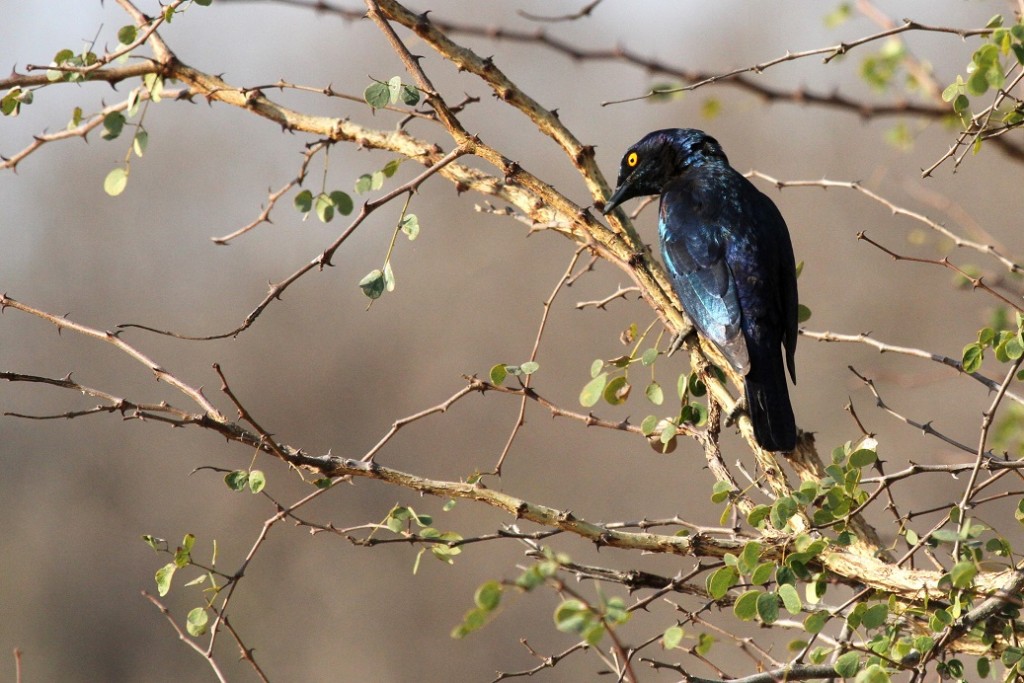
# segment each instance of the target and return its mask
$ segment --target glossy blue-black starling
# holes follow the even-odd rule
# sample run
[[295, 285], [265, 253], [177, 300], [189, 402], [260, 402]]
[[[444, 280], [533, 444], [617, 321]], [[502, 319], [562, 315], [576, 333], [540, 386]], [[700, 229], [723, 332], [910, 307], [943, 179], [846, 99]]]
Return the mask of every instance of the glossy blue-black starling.
[[660, 194], [659, 233], [663, 258], [675, 291], [697, 330], [717, 347], [737, 372], [744, 376], [746, 402], [757, 442], [768, 451], [789, 451], [796, 447], [796, 427], [787, 387], [782, 351], [795, 384], [794, 356], [797, 338], [798, 300], [795, 261], [786, 223], [774, 203], [730, 165], [718, 141], [697, 129], [668, 129], [652, 132], [627, 150], [621, 162], [617, 188], [603, 210], [607, 214], [625, 200], [638, 196]]

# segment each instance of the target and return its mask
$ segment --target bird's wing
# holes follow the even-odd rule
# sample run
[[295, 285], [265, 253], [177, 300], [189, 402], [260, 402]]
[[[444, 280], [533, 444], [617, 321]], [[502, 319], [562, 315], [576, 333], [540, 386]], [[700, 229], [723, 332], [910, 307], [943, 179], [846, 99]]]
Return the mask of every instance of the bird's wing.
[[714, 343], [737, 372], [745, 375], [749, 369], [749, 357], [746, 343], [741, 327], [742, 315], [736, 282], [726, 260], [726, 245], [723, 227], [701, 210], [701, 205], [694, 202], [691, 192], [684, 184], [671, 183], [663, 190], [659, 218], [659, 228], [661, 235], [662, 255], [678, 296], [685, 311], [702, 335]]

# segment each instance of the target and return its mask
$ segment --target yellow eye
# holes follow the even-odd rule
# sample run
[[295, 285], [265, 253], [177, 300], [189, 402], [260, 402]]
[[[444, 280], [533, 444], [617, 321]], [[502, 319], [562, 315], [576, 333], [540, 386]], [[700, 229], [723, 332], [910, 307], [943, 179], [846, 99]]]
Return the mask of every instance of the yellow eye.
[[638, 156], [636, 152], [630, 152], [626, 159], [626, 162], [629, 167], [635, 167], [638, 162]]

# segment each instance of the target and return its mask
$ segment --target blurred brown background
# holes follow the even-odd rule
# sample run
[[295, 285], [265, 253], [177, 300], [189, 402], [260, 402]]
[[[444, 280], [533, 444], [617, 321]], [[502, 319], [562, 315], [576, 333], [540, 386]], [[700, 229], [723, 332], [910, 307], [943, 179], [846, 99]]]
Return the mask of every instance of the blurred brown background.
[[[415, 243], [400, 239], [394, 258], [397, 288], [367, 311], [357, 281], [383, 261], [399, 206], [376, 212], [336, 256], [335, 268], [305, 276], [238, 339], [194, 344], [131, 330], [124, 337], [230, 412], [210, 364], [220, 363], [242, 402], [281, 440], [304, 449], [360, 457], [399, 418], [440, 402], [464, 384], [461, 376], [528, 359], [545, 300], [567, 265], [574, 246], [552, 233], [531, 236], [519, 222], [474, 212], [480, 201], [434, 177], [412, 202], [423, 229]], [[296, 174], [306, 139], [228, 106], [165, 102], [148, 110], [149, 151], [134, 162], [127, 191], [115, 199], [102, 193], [102, 179], [123, 157], [129, 138], [51, 143], [0, 178], [0, 290], [25, 303], [103, 330], [130, 321], [197, 335], [236, 327], [274, 282], [315, 256], [347, 223], [302, 222], [287, 197], [266, 224], [224, 248], [209, 241], [254, 219], [267, 195]], [[13, 648], [21, 648], [26, 681], [211, 680], [210, 672], [139, 591], [154, 591], [153, 572], [166, 561], [139, 540], [146, 532], [176, 542], [188, 531], [198, 536], [196, 557], [207, 560], [215, 538], [223, 570], [236, 569], [274, 508], [263, 497], [229, 493], [218, 474], [191, 471], [203, 465], [244, 469], [252, 454], [201, 431], [97, 416], [41, 422], [0, 417], [0, 679], [13, 680]], [[484, 580], [515, 576], [524, 548], [514, 542], [470, 545], [451, 567], [427, 557], [413, 576], [414, 547], [357, 548], [337, 537], [278, 524], [234, 597], [232, 620], [273, 680], [480, 681], [538, 664], [517, 642], [523, 636], [544, 655], [559, 652], [575, 640], [554, 630], [549, 590], [511, 599], [494, 623], [463, 641], [448, 638]], [[544, 47], [454, 36], [487, 56], [596, 150], [611, 183], [623, 148], [653, 128], [701, 126], [721, 140], [734, 166], [782, 178], [855, 180], [972, 238], [962, 210], [1012, 254], [1022, 254], [1019, 169], [989, 147], [953, 175], [948, 164], [926, 181], [918, 176], [952, 144], [956, 130], [908, 119], [913, 147], [900, 151], [883, 138], [899, 119], [865, 121], [847, 112], [759, 100], [722, 83], [662, 104], [639, 102], [602, 107], [600, 102], [637, 95], [664, 78], [615, 62], [575, 62]], [[934, 258], [948, 245], [849, 190], [773, 189], [761, 183], [786, 216], [803, 270], [800, 298], [814, 311], [808, 329], [857, 333], [956, 357], [990, 317], [992, 299], [952, 288], [949, 270], [896, 262], [854, 237], [861, 230], [898, 251]], [[661, 457], [635, 438], [555, 419], [533, 404], [500, 479], [491, 486], [598, 521], [680, 516], [713, 526], [721, 510], [708, 500], [712, 479], [695, 444]], [[160, 32], [183, 61], [241, 86], [287, 81], [360, 94], [369, 80], [404, 73], [373, 25], [269, 3], [219, 2], [191, 9]], [[800, 427], [816, 432], [822, 453], [860, 434], [843, 407], [851, 400], [894, 470], [910, 461], [943, 462], [962, 456], [877, 410], [847, 365], [875, 379], [888, 404], [972, 445], [988, 398], [983, 388], [934, 363], [804, 339], [800, 342], [794, 403]], [[551, 35], [588, 49], [621, 45], [680, 67], [723, 71], [873, 33], [878, 27], [859, 16], [833, 30], [822, 22], [831, 2], [616, 2], [607, 0], [588, 19], [546, 26]], [[653, 313], [640, 301], [614, 302], [607, 311], [576, 311], [575, 302], [600, 298], [629, 283], [623, 273], [603, 263], [557, 299], [538, 359], [537, 390], [573, 410], [593, 359], [621, 355], [618, 333], [632, 321], [645, 328]], [[74, 379], [138, 401], [186, 402], [117, 350], [8, 309], [0, 319], [0, 369]], [[468, 396], [449, 412], [408, 426], [378, 458], [391, 467], [452, 480], [492, 467], [516, 418], [516, 398]], [[457, 73], [400, 28], [437, 86], [454, 102], [465, 92], [482, 99], [462, 116], [469, 129], [585, 206], [591, 203], [568, 161], [518, 113], [502, 106], [471, 76]], [[60, 48], [79, 49], [99, 31], [102, 47], [128, 19], [112, 2], [0, 2], [0, 66], [45, 65]], [[343, 527], [381, 520], [396, 502], [434, 515], [436, 526], [474, 536], [513, 520], [464, 501], [445, 514], [441, 501], [361, 480], [321, 498], [303, 517]], [[18, 118], [0, 120], [0, 154], [12, 155], [42, 129], [61, 129], [77, 104], [89, 112], [128, 93], [92, 85], [45, 88]], [[781, 64], [756, 77], [765, 84], [890, 102], [858, 79], [859, 64], [880, 42], [823, 66], [819, 57]], [[576, 11], [582, 2], [433, 3], [434, 17], [481, 26], [536, 29], [515, 10], [551, 15]], [[922, 0], [877, 3], [896, 20], [975, 28], [1014, 3]], [[56, 388], [0, 383], [0, 412], [57, 413], [97, 403]], [[909, 45], [948, 84], [965, 68], [976, 43], [945, 35], [910, 35]], [[637, 557], [559, 537], [552, 544], [582, 562], [672, 574], [691, 563], [674, 558]], [[395, 119], [356, 103], [304, 94], [268, 92], [291, 106], [389, 128]], [[358, 174], [382, 167], [391, 157], [338, 146], [332, 150], [328, 187], [349, 190]], [[899, 492], [907, 509], [950, 502], [957, 483], [937, 478]], [[310, 489], [277, 463], [261, 456], [272, 496], [291, 503]], [[589, 680], [599, 665], [578, 653], [541, 677], [548, 681]], [[179, 621], [200, 600], [181, 576], [165, 602]], [[673, 623], [668, 610], [624, 631], [636, 643]], [[638, 392], [624, 409], [595, 408], [601, 417], [640, 419], [651, 411]], [[221, 654], [231, 680], [252, 679], [224, 638]], [[658, 378], [668, 390], [686, 362], [676, 357], [658, 362]], [[709, 120], [701, 113], [708, 97], [721, 100], [721, 114]], [[435, 129], [414, 122], [410, 130], [450, 146]], [[725, 440], [727, 462], [745, 455], [732, 435]], [[638, 222], [647, 239], [656, 239], [650, 210]], [[322, 167], [318, 157], [305, 186], [317, 191]], [[957, 263], [982, 262], [976, 253], [956, 253]], [[891, 537], [891, 516], [871, 515]], [[419, 172], [407, 163], [397, 180]]]

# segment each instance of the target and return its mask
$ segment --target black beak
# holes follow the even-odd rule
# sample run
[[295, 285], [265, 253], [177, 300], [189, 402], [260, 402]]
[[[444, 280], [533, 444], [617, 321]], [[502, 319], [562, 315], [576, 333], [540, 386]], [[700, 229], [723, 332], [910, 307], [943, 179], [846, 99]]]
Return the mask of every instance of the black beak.
[[630, 189], [630, 184], [628, 181], [621, 184], [607, 201], [602, 211], [604, 215], [608, 214], [620, 205], [624, 201], [632, 197], [629, 193]]

